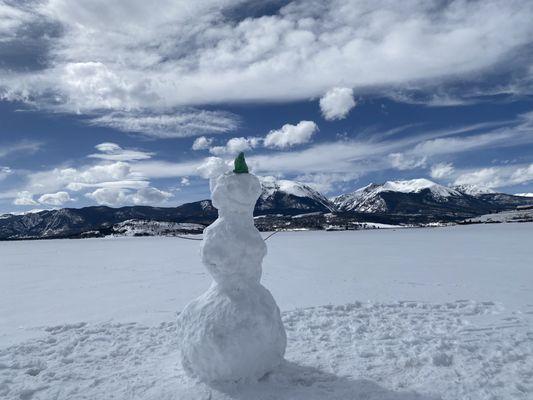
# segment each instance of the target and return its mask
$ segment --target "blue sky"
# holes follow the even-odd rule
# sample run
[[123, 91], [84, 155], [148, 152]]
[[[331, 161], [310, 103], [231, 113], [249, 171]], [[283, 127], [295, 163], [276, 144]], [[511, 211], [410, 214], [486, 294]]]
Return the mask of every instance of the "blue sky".
[[533, 192], [533, 5], [528, 1], [408, 1], [398, 4], [385, 1], [242, 1], [236, 0], [160, 1], [155, 7], [144, 1], [88, 1], [75, 5], [67, 0], [31, 1], [0, 1], [0, 212], [102, 204], [114, 206], [137, 204], [170, 206], [209, 197], [207, 176], [220, 169], [221, 160], [231, 160], [238, 151], [244, 151], [254, 172], [302, 181], [331, 196], [375, 182], [424, 177], [445, 185], [474, 184], [509, 193]]

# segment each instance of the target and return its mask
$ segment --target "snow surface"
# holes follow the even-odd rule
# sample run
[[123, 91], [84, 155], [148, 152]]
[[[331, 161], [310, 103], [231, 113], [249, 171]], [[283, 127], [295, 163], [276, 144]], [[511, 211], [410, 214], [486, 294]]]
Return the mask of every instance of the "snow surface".
[[286, 346], [286, 335], [277, 304], [269, 291], [260, 284], [262, 272], [262, 262], [267, 252], [266, 244], [254, 224], [253, 215], [254, 206], [261, 193], [261, 186], [258, 177], [248, 173], [238, 174], [229, 172], [215, 179], [211, 185], [213, 207], [218, 208], [218, 219], [205, 229], [201, 249], [202, 261], [214, 280], [208, 291], [185, 306], [178, 319], [178, 332], [183, 366], [190, 374], [208, 382], [245, 380], [256, 381], [279, 366], [283, 360]]
[[482, 215], [478, 217], [472, 218], [467, 219], [466, 221], [472, 223], [501, 223], [524, 222], [533, 222], [533, 209], [525, 209], [523, 210], [518, 210], [504, 211], [497, 213], [488, 214]]
[[477, 225], [419, 229], [280, 233], [268, 240], [269, 252], [264, 261], [264, 281], [280, 305], [288, 339], [286, 363], [256, 384], [207, 386], [190, 379], [181, 368], [175, 312], [208, 287], [210, 279], [200, 261], [197, 242], [161, 237], [0, 242], [0, 398], [8, 399], [260, 399], [360, 399], [389, 400], [438, 399], [532, 399], [533, 389], [533, 278], [531, 242], [533, 223]]
[[114, 234], [129, 236], [151, 235], [152, 236], [174, 235], [182, 232], [189, 232], [200, 233], [204, 230], [204, 225], [193, 223], [179, 223], [162, 221], [142, 220], [128, 220], [115, 224], [113, 227]]
[[515, 196], [529, 197], [533, 197], [533, 193], [516, 193]]

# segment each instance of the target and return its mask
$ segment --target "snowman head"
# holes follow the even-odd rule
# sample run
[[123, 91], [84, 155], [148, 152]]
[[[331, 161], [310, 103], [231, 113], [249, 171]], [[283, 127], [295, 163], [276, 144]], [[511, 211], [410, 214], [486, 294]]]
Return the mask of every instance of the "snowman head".
[[261, 186], [257, 177], [248, 173], [242, 173], [228, 172], [218, 177], [214, 183], [212, 190], [212, 203], [222, 214], [235, 212], [240, 213], [252, 213], [256, 202], [261, 193]]

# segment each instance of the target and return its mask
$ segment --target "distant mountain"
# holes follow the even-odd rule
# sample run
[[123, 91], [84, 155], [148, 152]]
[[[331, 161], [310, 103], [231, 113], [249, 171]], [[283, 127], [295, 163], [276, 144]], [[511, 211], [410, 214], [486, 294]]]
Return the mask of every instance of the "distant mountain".
[[[457, 190], [440, 185], [426, 179], [415, 179], [406, 181], [388, 181], [382, 184], [370, 184], [351, 193], [342, 195], [334, 198], [333, 202], [339, 211], [354, 211], [375, 213], [378, 212], [389, 212], [409, 205], [404, 201], [410, 198], [413, 200], [426, 200], [425, 203], [429, 200], [440, 203], [447, 202], [450, 198], [463, 196]], [[412, 200], [407, 203], [413, 203]]]
[[288, 180], [278, 180], [273, 177], [261, 177], [262, 193], [255, 207], [255, 215], [272, 214], [287, 214], [292, 215], [315, 212], [328, 212], [335, 211], [336, 207], [330, 200], [317, 191], [302, 183]]
[[462, 193], [474, 196], [478, 196], [484, 194], [489, 194], [496, 193], [495, 191], [486, 187], [470, 184], [461, 184], [463, 185], [458, 185], [451, 187], [454, 189]]
[[441, 221], [453, 221], [489, 213], [513, 209], [528, 202], [523, 198], [506, 194], [492, 193], [480, 188], [463, 186], [454, 188], [443, 186], [426, 179], [415, 179], [404, 181], [390, 181], [383, 184], [370, 184], [351, 193], [339, 196], [332, 200], [338, 211], [345, 212], [358, 212], [378, 214], [401, 215], [416, 215], [433, 217]]
[[73, 209], [68, 208], [55, 210], [48, 210], [20, 215], [11, 215], [0, 219], [0, 240], [11, 239], [58, 238], [68, 237], [97, 236], [115, 233], [114, 229], [116, 225], [128, 220], [161, 221], [177, 223], [189, 223], [207, 225], [217, 218], [217, 210], [212, 206], [209, 200], [186, 204], [173, 208], [166, 208], [143, 206], [137, 206], [117, 208], [113, 208], [102, 206]]
[[[520, 208], [533, 204], [533, 198], [491, 192], [483, 189], [463, 186], [452, 188], [443, 186], [426, 179], [417, 179], [405, 181], [391, 181], [380, 184], [371, 184], [355, 191], [329, 200], [319, 192], [302, 183], [266, 177], [261, 179], [262, 192], [254, 210], [256, 227], [264, 231], [294, 229], [321, 229], [332, 230], [361, 229], [367, 227], [438, 224], [461, 221], [482, 215]], [[73, 238], [112, 235], [141, 236], [148, 235], [174, 235], [184, 233], [198, 233], [217, 218], [218, 213], [209, 199], [170, 208], [139, 206], [113, 208], [101, 206], [76, 209], [37, 210], [20, 214], [7, 214], [0, 216], [0, 240], [56, 238]]]
[[[202, 231], [198, 226], [207, 226], [217, 218], [218, 213], [208, 199], [171, 208], [140, 206], [113, 208], [102, 206], [77, 209], [37, 210], [30, 213], [1, 215], [0, 220], [0, 240], [46, 238], [102, 236], [111, 234], [122, 235], [155, 235], [175, 233], [189, 233]], [[325, 213], [335, 210], [333, 204], [325, 197], [305, 184], [286, 180], [277, 180], [271, 176], [261, 179], [262, 192], [254, 211], [254, 215], [293, 215], [318, 212]]]
[[515, 196], [526, 197], [533, 197], [533, 193], [516, 193]]

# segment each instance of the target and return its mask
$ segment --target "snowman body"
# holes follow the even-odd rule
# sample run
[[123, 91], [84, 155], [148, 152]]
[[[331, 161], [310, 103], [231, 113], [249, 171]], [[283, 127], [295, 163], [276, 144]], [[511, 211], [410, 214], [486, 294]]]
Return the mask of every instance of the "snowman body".
[[267, 250], [264, 242], [253, 222], [253, 209], [261, 191], [259, 180], [253, 174], [229, 172], [213, 180], [211, 187], [213, 204], [219, 211], [219, 218], [204, 230], [204, 239], [201, 250], [202, 261], [214, 280], [207, 292], [187, 305], [179, 317], [179, 333], [181, 341], [182, 363], [188, 372], [207, 382], [220, 381], [257, 380], [281, 363], [286, 348], [286, 336], [278, 307], [270, 292], [260, 284], [262, 269], [261, 264]]

